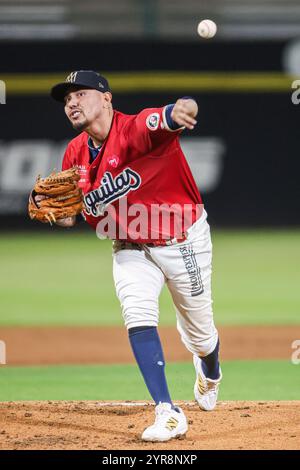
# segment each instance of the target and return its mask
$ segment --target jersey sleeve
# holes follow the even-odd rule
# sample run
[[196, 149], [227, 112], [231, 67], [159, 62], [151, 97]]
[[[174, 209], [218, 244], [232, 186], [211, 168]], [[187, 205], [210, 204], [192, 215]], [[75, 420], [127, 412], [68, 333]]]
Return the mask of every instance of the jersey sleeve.
[[126, 129], [126, 133], [129, 146], [133, 147], [142, 153], [144, 153], [153, 150], [165, 142], [167, 143], [176, 138], [184, 128], [184, 127], [173, 129], [169, 126], [166, 113], [168, 104], [167, 106], [160, 108], [152, 108], [144, 109], [129, 122]]

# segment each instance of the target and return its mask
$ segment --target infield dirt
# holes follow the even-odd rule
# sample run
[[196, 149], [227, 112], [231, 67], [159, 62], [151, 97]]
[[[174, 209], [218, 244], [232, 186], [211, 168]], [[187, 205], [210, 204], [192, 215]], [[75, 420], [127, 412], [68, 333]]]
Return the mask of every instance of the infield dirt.
[[300, 402], [220, 402], [214, 412], [201, 412], [194, 403], [178, 402], [186, 413], [189, 423], [189, 431], [183, 440], [174, 440], [164, 443], [145, 443], [139, 439], [144, 428], [153, 423], [154, 405], [146, 404], [91, 402], [59, 402], [28, 402], [0, 403], [0, 449], [32, 450], [37, 449], [93, 449], [97, 450], [132, 449], [154, 450], [249, 449], [300, 449]]
[[[5, 341], [7, 349], [7, 365], [13, 365], [79, 364], [96, 364], [133, 363], [134, 359], [129, 344], [126, 330], [122, 327], [0, 327], [0, 339]], [[284, 326], [224, 326], [218, 328], [221, 340], [221, 360], [284, 359], [290, 360], [292, 343], [299, 334], [299, 326]], [[160, 334], [167, 362], [191, 361], [191, 355], [185, 348], [175, 327], [159, 327]]]
[[[220, 402], [213, 412], [202, 412], [193, 402], [179, 402], [186, 414], [189, 421], [189, 430], [185, 439], [156, 444], [141, 442], [140, 436], [144, 428], [153, 423], [154, 417], [154, 407], [151, 403], [81, 402], [46, 402], [0, 402], [0, 449], [32, 450], [37, 449], [88, 449], [103, 450], [126, 449], [162, 450], [241, 449], [300, 449], [300, 401], [286, 402]], [[1, 327], [1, 338], [7, 343], [8, 365], [119, 363], [134, 362], [128, 343], [125, 328], [107, 327], [89, 328], [85, 327], [63, 328], [23, 327], [25, 328]], [[256, 327], [219, 327], [222, 344], [221, 359], [277, 359], [290, 358], [291, 344], [295, 336], [295, 327], [282, 326], [276, 327], [262, 326]], [[180, 361], [191, 360], [190, 355], [185, 349], [175, 328], [161, 327], [160, 332], [168, 361]]]

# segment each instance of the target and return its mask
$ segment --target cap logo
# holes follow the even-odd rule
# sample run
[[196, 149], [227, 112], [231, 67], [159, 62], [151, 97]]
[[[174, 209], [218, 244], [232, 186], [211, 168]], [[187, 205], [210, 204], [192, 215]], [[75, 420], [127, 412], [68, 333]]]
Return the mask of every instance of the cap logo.
[[100, 88], [104, 88], [104, 85], [100, 82], [99, 81], [99, 86]]
[[66, 82], [73, 83], [76, 81], [77, 73], [79, 72], [72, 72], [71, 75], [70, 73], [66, 79]]

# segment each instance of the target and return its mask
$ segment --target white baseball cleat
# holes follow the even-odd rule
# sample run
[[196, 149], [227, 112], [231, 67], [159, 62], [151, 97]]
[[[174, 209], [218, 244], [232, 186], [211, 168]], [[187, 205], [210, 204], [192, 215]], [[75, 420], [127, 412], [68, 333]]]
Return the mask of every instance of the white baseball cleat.
[[142, 440], [146, 441], [157, 442], [162, 442], [185, 435], [188, 429], [188, 426], [186, 418], [182, 410], [177, 406], [175, 411], [169, 403], [160, 403], [155, 407], [155, 412], [156, 416], [154, 424], [145, 429], [142, 435]]
[[194, 355], [193, 360], [196, 372], [196, 379], [194, 387], [194, 393], [195, 399], [199, 405], [200, 408], [205, 411], [212, 411], [215, 407], [217, 402], [219, 386], [222, 379], [222, 373], [220, 367], [220, 374], [219, 378], [215, 380], [207, 378], [204, 374], [202, 368], [201, 363], [201, 359]]

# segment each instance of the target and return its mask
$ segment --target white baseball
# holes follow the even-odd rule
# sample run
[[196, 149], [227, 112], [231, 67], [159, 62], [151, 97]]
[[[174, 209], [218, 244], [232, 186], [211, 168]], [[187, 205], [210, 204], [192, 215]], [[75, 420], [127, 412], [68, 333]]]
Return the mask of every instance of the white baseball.
[[211, 20], [207, 19], [206, 19], [204, 20], [203, 20], [198, 24], [197, 31], [199, 35], [203, 38], [208, 39], [214, 37], [217, 31], [217, 27], [215, 22]]

